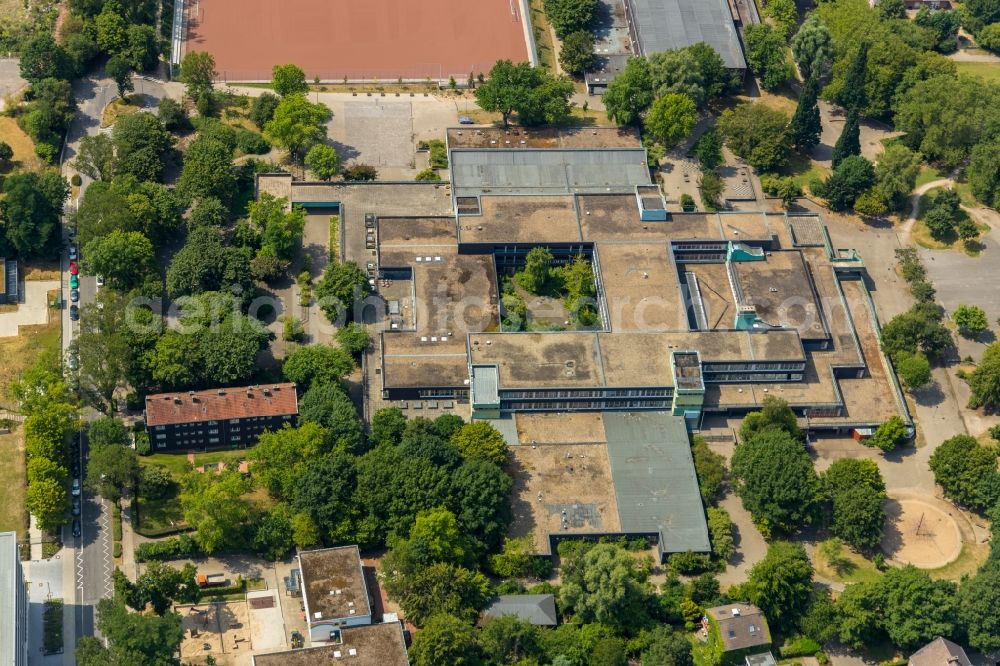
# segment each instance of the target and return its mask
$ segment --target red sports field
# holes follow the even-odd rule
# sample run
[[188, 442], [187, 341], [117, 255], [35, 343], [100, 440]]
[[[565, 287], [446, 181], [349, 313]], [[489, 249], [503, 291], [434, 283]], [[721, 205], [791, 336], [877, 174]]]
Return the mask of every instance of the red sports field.
[[463, 83], [470, 72], [488, 72], [497, 59], [529, 60], [520, 0], [188, 0], [185, 51], [208, 51], [214, 55], [220, 79], [232, 81], [269, 80], [274, 64], [295, 63], [304, 69], [308, 79], [319, 78], [328, 82], [349, 79], [448, 79], [451, 75]]

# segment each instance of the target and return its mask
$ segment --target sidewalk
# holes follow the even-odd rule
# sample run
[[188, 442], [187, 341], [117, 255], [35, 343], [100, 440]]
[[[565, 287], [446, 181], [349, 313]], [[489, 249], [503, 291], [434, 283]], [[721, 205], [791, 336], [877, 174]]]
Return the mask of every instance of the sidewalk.
[[138, 569], [138, 564], [135, 559], [135, 548], [138, 544], [132, 526], [131, 512], [132, 513], [131, 499], [121, 499], [121, 506], [122, 537], [121, 544], [122, 548], [121, 565], [121, 570], [133, 583], [137, 578], [139, 574]]
[[35, 561], [42, 560], [42, 540], [43, 536], [41, 530], [37, 527], [34, 515], [29, 513], [29, 526], [30, 560]]

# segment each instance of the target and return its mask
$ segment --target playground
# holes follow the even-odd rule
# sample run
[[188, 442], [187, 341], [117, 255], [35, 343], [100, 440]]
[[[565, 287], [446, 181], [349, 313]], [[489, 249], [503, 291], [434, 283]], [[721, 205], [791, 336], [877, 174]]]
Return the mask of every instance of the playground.
[[910, 497], [889, 498], [886, 507], [886, 520], [882, 548], [888, 558], [899, 564], [910, 564], [922, 569], [937, 569], [946, 565], [958, 558], [962, 549], [963, 537], [958, 523], [954, 515], [959, 511], [945, 503], [932, 502]]
[[184, 51], [208, 51], [214, 56], [220, 81], [269, 81], [274, 63], [295, 63], [304, 69], [307, 79], [328, 82], [383, 80], [389, 82], [435, 80], [447, 83], [451, 76], [463, 85], [470, 73], [487, 73], [499, 58], [519, 62], [535, 60], [525, 0], [421, 0], [371, 0], [359, 3], [346, 0], [299, 0], [289, 3], [266, 0], [187, 0], [185, 10]]

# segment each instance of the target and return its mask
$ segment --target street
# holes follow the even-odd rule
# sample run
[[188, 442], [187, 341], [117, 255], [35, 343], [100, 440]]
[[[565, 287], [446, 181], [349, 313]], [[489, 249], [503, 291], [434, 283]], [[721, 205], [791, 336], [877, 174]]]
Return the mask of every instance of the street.
[[[64, 598], [64, 653], [44, 658], [40, 653], [31, 652], [31, 663], [47, 666], [75, 664], [74, 650], [79, 637], [95, 634], [95, 605], [100, 599], [111, 596], [113, 564], [111, 521], [112, 505], [83, 487], [81, 494], [81, 535], [73, 538], [70, 524], [63, 528], [63, 550], [51, 560], [32, 561], [28, 567], [30, 579], [31, 623], [41, 633], [41, 608], [46, 597]], [[68, 179], [76, 173], [73, 164], [82, 137], [101, 133], [100, 124], [103, 108], [117, 96], [114, 83], [99, 73], [74, 82], [74, 91], [79, 105], [78, 112], [69, 130], [61, 161], [63, 175]], [[68, 252], [61, 257], [62, 349], [66, 355], [79, 328], [79, 322], [70, 321]], [[145, 108], [155, 109], [156, 104], [166, 93], [162, 83], [135, 75], [135, 92], [141, 99]], [[81, 183], [77, 197], [67, 202], [63, 217], [63, 233], [68, 248], [70, 242], [69, 227], [84, 192], [93, 179], [80, 173]], [[80, 274], [78, 307], [83, 307], [95, 301], [98, 289], [95, 276]], [[88, 444], [81, 434], [82, 443], [78, 451], [81, 474], [85, 476]], [[98, 415], [91, 410], [83, 415], [86, 423]]]

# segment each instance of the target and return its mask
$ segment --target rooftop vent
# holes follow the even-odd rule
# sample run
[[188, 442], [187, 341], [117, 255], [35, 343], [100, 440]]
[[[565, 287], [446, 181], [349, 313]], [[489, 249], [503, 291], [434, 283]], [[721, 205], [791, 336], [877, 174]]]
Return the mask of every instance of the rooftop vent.
[[736, 617], [740, 616], [740, 609], [735, 607], [733, 608], [732, 609], [732, 614], [735, 618]]

